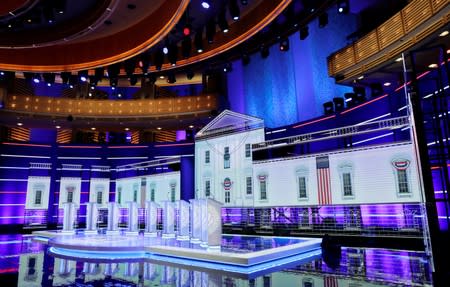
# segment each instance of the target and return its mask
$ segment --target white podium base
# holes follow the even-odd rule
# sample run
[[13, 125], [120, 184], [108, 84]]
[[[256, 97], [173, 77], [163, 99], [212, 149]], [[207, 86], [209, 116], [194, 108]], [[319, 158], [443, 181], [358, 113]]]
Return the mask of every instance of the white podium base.
[[74, 235], [75, 233], [75, 231], [73, 230], [61, 230], [61, 234], [66, 235]]
[[139, 234], [139, 232], [137, 231], [126, 231], [123, 233], [127, 236], [138, 236]]
[[84, 234], [87, 235], [94, 235], [98, 234], [98, 230], [84, 230]]
[[196, 244], [200, 244], [201, 242], [201, 240], [196, 238], [191, 238], [190, 241], [191, 243]]
[[175, 238], [175, 234], [162, 234], [162, 238]]
[[182, 236], [178, 235], [176, 238], [177, 240], [184, 241], [190, 240], [189, 236], [184, 235]]
[[144, 237], [156, 237], [157, 236], [157, 232], [144, 232]]
[[106, 235], [120, 235], [120, 230], [107, 230], [106, 233]]

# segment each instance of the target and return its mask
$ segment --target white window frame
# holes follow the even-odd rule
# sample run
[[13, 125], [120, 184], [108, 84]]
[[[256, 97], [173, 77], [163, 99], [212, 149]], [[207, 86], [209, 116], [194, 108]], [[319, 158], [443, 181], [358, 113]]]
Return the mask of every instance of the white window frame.
[[154, 202], [156, 197], [156, 185], [154, 184], [150, 184], [150, 201]]
[[[305, 168], [301, 168], [296, 171], [296, 196], [298, 201], [305, 201], [309, 200], [309, 171]], [[300, 197], [300, 179], [303, 178], [304, 178], [305, 188], [305, 197]]]
[[[391, 161], [393, 169], [394, 174], [394, 178], [397, 197], [401, 198], [406, 197], [411, 197], [412, 195], [411, 174], [410, 162], [412, 162], [408, 159], [396, 159]], [[400, 171], [404, 172], [406, 179], [406, 181], [408, 192], [400, 192], [400, 191], [399, 171]], [[396, 163], [398, 161], [407, 161], [408, 163], [406, 167], [401, 169], [396, 168], [394, 165], [395, 161]]]
[[[231, 155], [229, 151], [229, 147], [224, 147], [224, 152], [223, 156], [224, 164], [224, 169], [230, 169], [231, 167]], [[229, 158], [227, 159], [226, 160], [226, 155]]]
[[205, 153], [205, 157], [204, 164], [209, 165], [211, 161], [211, 154], [210, 150], [206, 150]]
[[251, 149], [251, 145], [250, 143], [246, 143], [245, 146], [245, 158], [247, 159], [251, 159], [252, 155]]
[[[353, 166], [350, 164], [344, 164], [339, 167], [340, 186], [341, 188], [341, 194], [343, 199], [354, 199], [355, 197], [355, 188], [354, 173]], [[345, 185], [344, 174], [349, 174], [350, 178], [351, 195], [345, 195], [345, 190], [346, 186]]]
[[231, 203], [231, 190], [225, 190], [224, 195], [224, 203]]
[[[67, 191], [66, 194], [66, 202], [71, 203], [73, 203], [74, 192], [72, 191]], [[70, 197], [70, 202], [69, 200]]]
[[[262, 174], [258, 176], [259, 188], [259, 200], [262, 201], [268, 201], [268, 176], [264, 174]], [[263, 193], [262, 189], [263, 185], [265, 188], [264, 193], [265, 197], [263, 199]], [[262, 184], [264, 181], [264, 185]]]
[[172, 183], [171, 183], [169, 187], [170, 189], [170, 200], [171, 202], [175, 202], [176, 200], [176, 184]]
[[[96, 198], [96, 200], [97, 204], [98, 204], [102, 205], [103, 203], [103, 191], [97, 191]], [[100, 202], [99, 200], [100, 198]]]
[[[42, 198], [43, 190], [41, 189], [36, 189], [34, 193], [34, 199], [33, 204], [36, 206], [41, 206], [42, 204]], [[39, 197], [38, 196], [39, 193]], [[38, 200], [39, 199], [39, 202]]]
[[[205, 178], [204, 183], [204, 196], [207, 198], [211, 197], [211, 179], [209, 178]], [[209, 191], [207, 188], [207, 183], [209, 183]]]
[[[252, 196], [253, 194], [253, 179], [251, 175], [245, 177], [245, 187], [246, 193], [245, 191], [246, 196]], [[250, 190], [250, 194], [249, 192]]]

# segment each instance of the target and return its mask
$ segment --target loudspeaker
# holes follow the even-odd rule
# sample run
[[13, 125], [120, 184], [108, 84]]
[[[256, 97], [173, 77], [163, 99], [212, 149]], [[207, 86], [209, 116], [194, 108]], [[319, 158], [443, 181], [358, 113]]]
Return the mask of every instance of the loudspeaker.
[[334, 108], [333, 103], [334, 102], [330, 101], [328, 102], [327, 102], [323, 104], [324, 110], [324, 114], [327, 115], [335, 113], [334, 112]]
[[335, 112], [338, 112], [343, 110], [344, 108], [344, 99], [341, 97], [335, 97], [334, 99], [333, 97], [334, 108]]

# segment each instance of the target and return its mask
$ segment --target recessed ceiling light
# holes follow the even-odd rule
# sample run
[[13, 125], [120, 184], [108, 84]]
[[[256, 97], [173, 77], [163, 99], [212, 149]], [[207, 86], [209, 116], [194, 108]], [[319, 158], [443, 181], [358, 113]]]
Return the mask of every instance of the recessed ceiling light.
[[450, 49], [449, 49], [445, 52], [448, 54], [450, 54]]
[[157, 127], [157, 130], [161, 130], [162, 128], [161, 127]]
[[166, 76], [162, 75], [158, 77], [161, 79], [164, 79], [165, 77]]
[[91, 130], [96, 130], [96, 128], [95, 127], [91, 127]]
[[441, 37], [447, 36], [449, 33], [449, 32], [450, 31], [446, 30], [442, 32], [438, 35]]
[[18, 126], [22, 126], [24, 124], [20, 122], [17, 123]]
[[126, 128], [123, 130], [128, 131], [129, 131], [129, 128]]
[[431, 64], [427, 66], [430, 68], [438, 68], [438, 64], [434, 63]]
[[396, 62], [400, 62], [404, 59], [402, 57], [398, 57], [395, 61]]
[[193, 125], [189, 125], [189, 129], [190, 127], [191, 129], [195, 127]]
[[62, 127], [58, 125], [54, 127], [57, 129], [60, 129]]
[[389, 82], [385, 82], [384, 85], [385, 86], [387, 87], [391, 85], [391, 83]]
[[360, 80], [364, 79], [364, 75], [362, 75], [357, 78], [359, 80]]

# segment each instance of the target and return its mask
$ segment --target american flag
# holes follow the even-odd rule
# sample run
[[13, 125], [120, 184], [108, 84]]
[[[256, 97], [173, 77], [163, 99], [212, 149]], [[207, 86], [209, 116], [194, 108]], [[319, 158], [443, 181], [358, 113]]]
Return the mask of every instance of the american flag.
[[324, 279], [324, 287], [338, 287], [339, 285], [338, 286], [338, 281], [336, 277], [332, 276], [325, 276]]
[[329, 160], [328, 156], [322, 156], [316, 158], [317, 175], [318, 187], [318, 197], [319, 205], [326, 205], [332, 203], [331, 188], [330, 172], [329, 167]]

